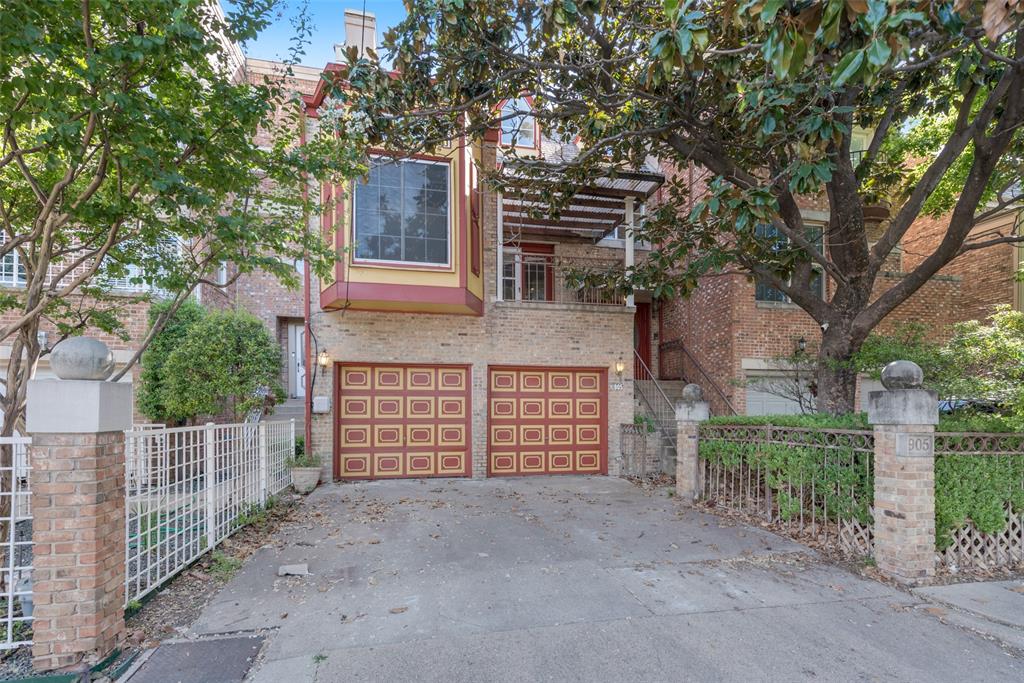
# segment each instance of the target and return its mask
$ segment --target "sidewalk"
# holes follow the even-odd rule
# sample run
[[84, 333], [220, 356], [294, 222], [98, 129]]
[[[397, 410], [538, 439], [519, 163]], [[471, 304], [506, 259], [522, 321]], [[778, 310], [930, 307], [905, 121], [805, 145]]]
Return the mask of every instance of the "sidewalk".
[[1010, 580], [1012, 581], [963, 583], [914, 589], [913, 594], [940, 606], [931, 613], [946, 621], [995, 639], [1007, 646], [1024, 652], [1024, 580]]

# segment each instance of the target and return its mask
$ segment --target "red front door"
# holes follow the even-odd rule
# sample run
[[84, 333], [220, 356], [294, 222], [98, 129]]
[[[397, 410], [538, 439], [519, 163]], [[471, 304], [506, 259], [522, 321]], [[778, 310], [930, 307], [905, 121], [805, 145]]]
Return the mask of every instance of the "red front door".
[[649, 373], [645, 371], [640, 361], [643, 361], [647, 368], [651, 368], [651, 303], [637, 303], [634, 321], [634, 347], [636, 351], [634, 373], [634, 377], [640, 379], [651, 379]]

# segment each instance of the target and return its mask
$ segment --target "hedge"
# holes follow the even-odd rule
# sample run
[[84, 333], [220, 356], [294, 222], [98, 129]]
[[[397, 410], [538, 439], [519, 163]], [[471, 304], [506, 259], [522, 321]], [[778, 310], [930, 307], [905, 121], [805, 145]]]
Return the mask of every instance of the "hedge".
[[[806, 491], [812, 481], [817, 492], [826, 492], [824, 501], [812, 501], [823, 515], [822, 502], [827, 502], [830, 520], [854, 517], [865, 524], [870, 518], [868, 506], [873, 499], [873, 476], [864, 463], [862, 454], [847, 449], [831, 450], [835, 456], [826, 468], [819, 448], [754, 442], [735, 442], [705, 438], [700, 441], [701, 458], [730, 467], [743, 463], [764, 470], [766, 484], [774, 491], [783, 520], [799, 513], [802, 501], [792, 499], [788, 492], [803, 483]], [[952, 533], [971, 521], [983, 533], [999, 533], [1006, 527], [1005, 511], [1008, 506], [1014, 514], [1024, 513], [1024, 455], [998, 456], [955, 455], [939, 453], [935, 465], [935, 484], [936, 544], [940, 551], [952, 543]], [[863, 412], [838, 417], [827, 415], [722, 416], [709, 419], [708, 425], [773, 425], [781, 427], [821, 429], [871, 429]], [[1019, 419], [994, 415], [941, 416], [937, 432], [994, 433], [1023, 433], [1024, 429]]]

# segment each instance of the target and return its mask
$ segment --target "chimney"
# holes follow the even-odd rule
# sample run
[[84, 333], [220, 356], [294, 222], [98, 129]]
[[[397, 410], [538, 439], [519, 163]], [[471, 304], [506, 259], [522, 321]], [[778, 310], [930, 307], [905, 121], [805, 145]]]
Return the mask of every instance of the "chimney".
[[344, 61], [344, 51], [348, 48], [354, 46], [357, 50], [360, 57], [365, 56], [367, 48], [376, 50], [376, 19], [373, 13], [350, 9], [344, 9], [345, 35], [345, 44], [335, 44], [335, 57], [338, 62]]

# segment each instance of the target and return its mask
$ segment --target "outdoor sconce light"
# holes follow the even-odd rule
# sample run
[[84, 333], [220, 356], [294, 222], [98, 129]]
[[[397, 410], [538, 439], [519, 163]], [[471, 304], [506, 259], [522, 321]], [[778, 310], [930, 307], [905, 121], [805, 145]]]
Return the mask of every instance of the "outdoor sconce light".
[[320, 368], [322, 377], [324, 372], [330, 363], [330, 358], [326, 350], [321, 350], [317, 357], [317, 363]]
[[621, 357], [616, 361], [614, 366], [619, 382], [622, 382], [622, 378], [625, 367], [625, 361]]
[[805, 338], [801, 337], [797, 343], [797, 349], [798, 353], [804, 353], [806, 350], [807, 342]]

